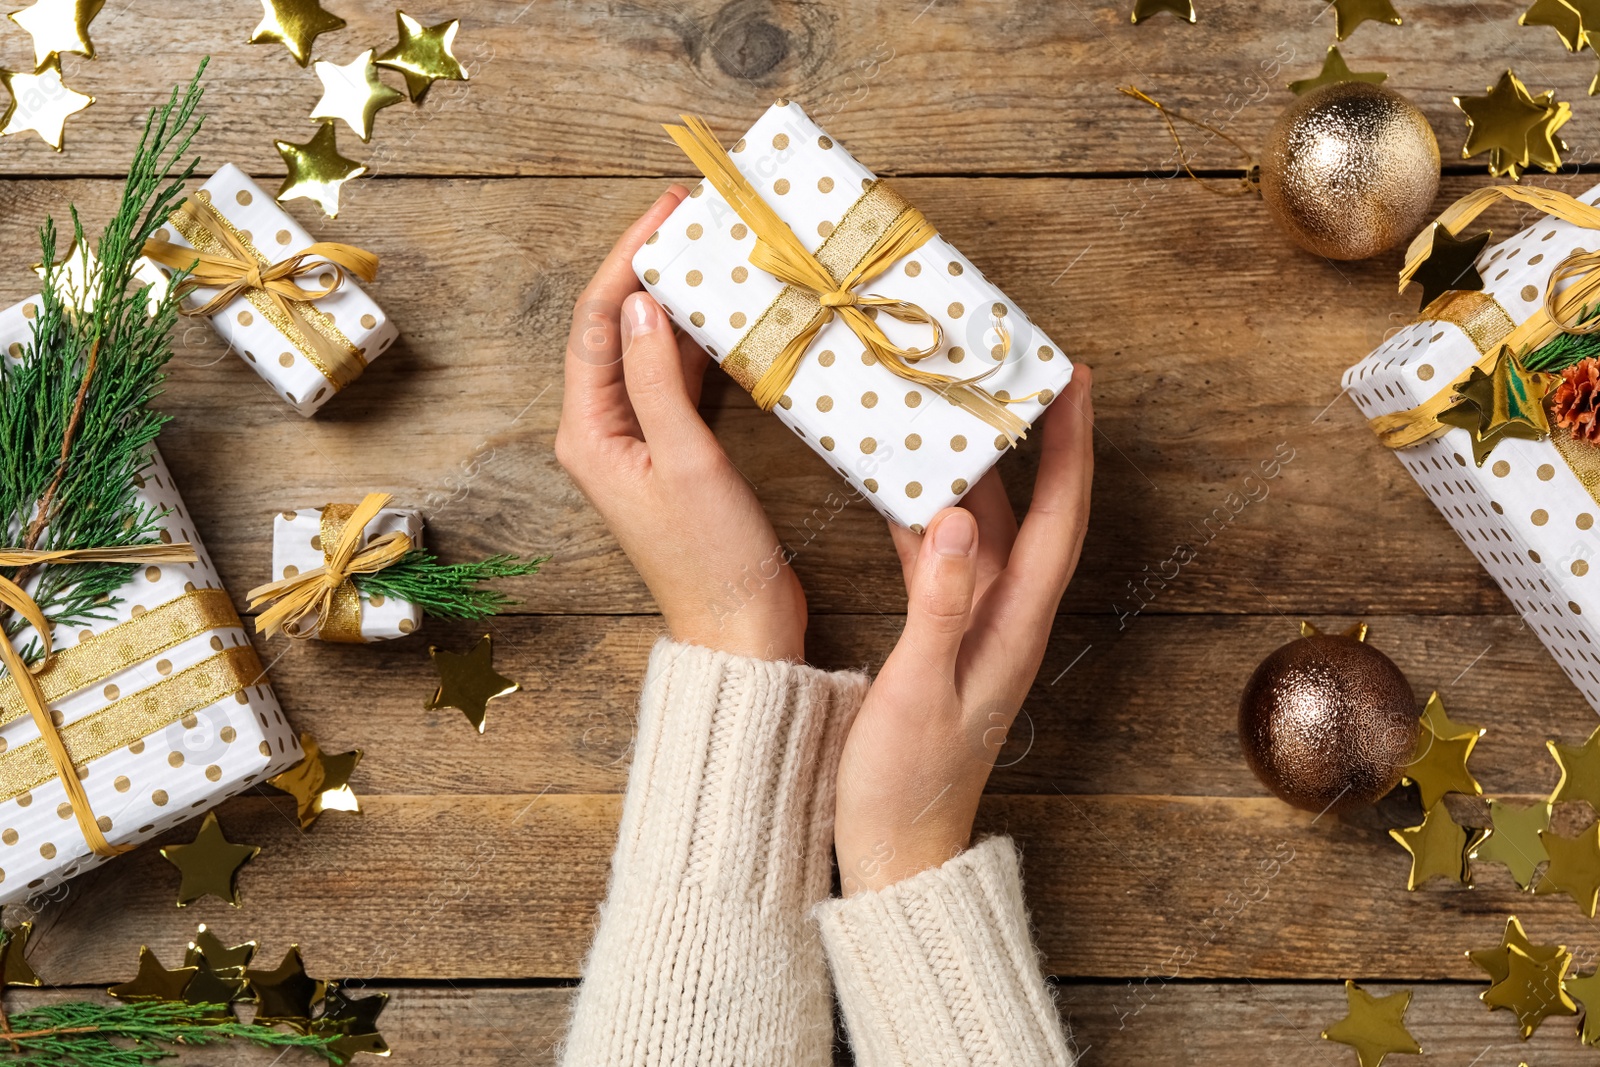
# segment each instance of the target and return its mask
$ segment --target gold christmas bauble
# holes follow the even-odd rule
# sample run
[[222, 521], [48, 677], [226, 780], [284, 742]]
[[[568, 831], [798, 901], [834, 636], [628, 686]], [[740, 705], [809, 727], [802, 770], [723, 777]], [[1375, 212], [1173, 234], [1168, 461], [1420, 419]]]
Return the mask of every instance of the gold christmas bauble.
[[1369, 257], [1396, 245], [1420, 228], [1436, 194], [1440, 173], [1440, 155], [1434, 133], [1422, 112], [1402, 95], [1376, 84], [1346, 81], [1324, 86], [1298, 99], [1274, 124], [1260, 164], [1260, 189], [1270, 213], [1301, 246], [1330, 259], [1351, 260]]

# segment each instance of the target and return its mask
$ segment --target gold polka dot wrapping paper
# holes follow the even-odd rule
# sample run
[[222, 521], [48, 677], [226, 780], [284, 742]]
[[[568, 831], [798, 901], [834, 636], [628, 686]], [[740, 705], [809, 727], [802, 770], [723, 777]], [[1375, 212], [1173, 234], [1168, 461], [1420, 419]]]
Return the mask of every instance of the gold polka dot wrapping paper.
[[[342, 388], [313, 345], [295, 335], [291, 324], [273, 321], [279, 317], [268, 301], [240, 296], [208, 319], [222, 339], [301, 415], [310, 417]], [[315, 243], [315, 239], [238, 167], [226, 163], [195, 195], [208, 201], [268, 263], [279, 263]], [[346, 340], [358, 353], [361, 366], [378, 357], [398, 339], [398, 329], [370, 296], [348, 275], [334, 292], [313, 302], [317, 324], [343, 345]], [[195, 242], [170, 222], [157, 236], [180, 246], [192, 246]], [[185, 298], [185, 307], [196, 308], [206, 304], [218, 290], [199, 288]], [[324, 282], [314, 275], [303, 284], [330, 284], [332, 275]]]
[[[154, 451], [136, 492], [140, 501], [164, 515], [162, 540], [192, 543], [198, 562], [137, 567], [102, 621], [52, 632], [57, 654], [38, 677], [102, 830], [112, 844], [136, 845], [299, 761], [302, 752], [160, 455]], [[27, 899], [103, 862], [87, 847], [58, 779], [42, 754], [43, 744], [9, 677], [0, 681], [0, 905]], [[0, 348], [12, 359], [29, 341], [37, 296], [0, 312]], [[15, 639], [19, 648], [30, 638], [26, 630]]]
[[[932, 388], [901, 379], [866, 354], [861, 340], [838, 318], [821, 329], [774, 413], [888, 519], [916, 530], [960, 498], [1010, 446], [992, 425], [948, 402]], [[954, 378], [969, 378], [998, 367], [980, 386], [1000, 398], [1038, 396], [1007, 408], [1030, 424], [1069, 382], [1073, 367], [1061, 349], [954, 247], [937, 235], [860, 287], [860, 292], [913, 302], [937, 320], [945, 336], [940, 350], [916, 366]], [[755, 238], [725, 200], [707, 182], [681, 204], [633, 259], [635, 272], [677, 323], [720, 363], [754, 332], [785, 286], [749, 262]], [[796, 102], [779, 101], [728, 150], [732, 161], [810, 251], [818, 250], [877, 178], [807, 116]], [[894, 344], [913, 349], [929, 344], [931, 329], [883, 316], [876, 320]]]
[[[1472, 432], [1453, 425], [1444, 434], [1394, 452], [1592, 705], [1600, 712], [1600, 541], [1595, 526], [1600, 514], [1600, 449], [1572, 440], [1566, 431], [1552, 424], [1553, 435], [1541, 440], [1501, 437], [1480, 466], [1474, 462]], [[1498, 346], [1498, 338], [1542, 309], [1551, 272], [1572, 252], [1600, 248], [1600, 231], [1544, 217], [1506, 240], [1486, 247], [1475, 262], [1484, 282], [1483, 292], [1448, 292], [1344, 373], [1343, 386], [1367, 419], [1403, 412], [1424, 404]], [[1579, 196], [1587, 204], [1600, 203], [1600, 186]]]
[[[304, 508], [279, 513], [273, 521], [273, 581], [325, 565], [323, 508]], [[362, 642], [374, 642], [402, 637], [416, 631], [422, 620], [421, 608], [409, 601], [359, 592], [359, 637]], [[423, 523], [420, 512], [414, 509], [384, 508], [364, 529], [358, 552], [373, 540], [391, 532], [405, 533], [416, 548], [422, 545]]]

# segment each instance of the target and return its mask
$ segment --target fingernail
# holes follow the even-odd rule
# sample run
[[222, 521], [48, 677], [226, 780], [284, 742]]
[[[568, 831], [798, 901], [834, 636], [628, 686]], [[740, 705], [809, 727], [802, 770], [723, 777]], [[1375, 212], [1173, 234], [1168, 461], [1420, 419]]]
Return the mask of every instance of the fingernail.
[[940, 555], [948, 557], [963, 557], [971, 554], [976, 540], [976, 526], [970, 514], [963, 510], [957, 510], [944, 518], [933, 530], [933, 546]]
[[633, 297], [629, 311], [634, 329], [642, 332], [652, 330], [656, 324], [656, 306], [654, 300], [641, 294]]

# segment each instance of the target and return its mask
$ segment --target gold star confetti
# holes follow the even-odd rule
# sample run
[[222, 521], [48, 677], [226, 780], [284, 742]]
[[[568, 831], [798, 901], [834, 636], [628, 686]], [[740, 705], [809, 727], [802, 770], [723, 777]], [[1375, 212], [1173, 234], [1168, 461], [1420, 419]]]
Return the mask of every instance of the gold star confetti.
[[138, 974], [134, 979], [109, 987], [107, 991], [111, 996], [130, 1001], [155, 1001], [178, 1002], [183, 1000], [185, 990], [196, 971], [196, 967], [188, 966], [167, 970], [148, 947], [140, 947]]
[[1563, 987], [1584, 1009], [1584, 1016], [1579, 1031], [1580, 1040], [1584, 1045], [1594, 1046], [1600, 1042], [1600, 970], [1593, 974], [1576, 976], [1566, 979]]
[[251, 961], [258, 946], [257, 942], [252, 940], [233, 946], [227, 946], [203, 923], [197, 927], [197, 936], [188, 944], [185, 960], [186, 965], [197, 965], [203, 961], [219, 971], [242, 971]]
[[1491, 986], [1501, 983], [1510, 975], [1510, 949], [1515, 947], [1536, 962], [1548, 962], [1563, 954], [1570, 960], [1571, 956], [1563, 945], [1534, 945], [1529, 939], [1519, 920], [1513, 915], [1507, 921], [1501, 945], [1493, 949], [1468, 951], [1466, 954], [1473, 964], [1488, 974]]
[[1430, 250], [1427, 257], [1418, 265], [1411, 278], [1422, 290], [1420, 309], [1424, 309], [1441, 295], [1452, 290], [1481, 291], [1485, 285], [1476, 267], [1476, 261], [1492, 235], [1490, 230], [1460, 240], [1445, 227], [1436, 222], [1431, 225]]
[[1344, 82], [1362, 82], [1376, 84], [1386, 80], [1387, 74], [1383, 72], [1354, 72], [1349, 69], [1336, 44], [1329, 47], [1321, 71], [1313, 77], [1290, 82], [1288, 87], [1295, 95], [1303, 95], [1322, 86]]
[[1169, 12], [1190, 23], [1197, 22], [1192, 0], [1135, 0], [1131, 20], [1135, 25], [1161, 12]]
[[337, 1032], [345, 1035], [332, 1043], [330, 1050], [339, 1053], [346, 1061], [358, 1051], [385, 1057], [391, 1050], [377, 1028], [377, 1019], [386, 1006], [389, 994], [379, 993], [360, 998], [351, 998], [339, 982], [329, 982], [326, 989], [322, 1014], [314, 1021], [312, 1031], [318, 1033]]
[[1564, 974], [1572, 961], [1570, 953], [1562, 952], [1548, 960], [1536, 960], [1516, 945], [1508, 946], [1508, 975], [1479, 995], [1482, 1001], [1492, 1009], [1508, 1009], [1516, 1015], [1521, 1038], [1527, 1041], [1547, 1017], [1576, 1015], [1576, 1006], [1563, 987]]
[[239, 869], [261, 852], [259, 847], [231, 843], [224, 836], [214, 812], [207, 814], [194, 841], [188, 844], [164, 846], [159, 853], [179, 869], [182, 875], [177, 906], [187, 906], [208, 895], [213, 895], [237, 907], [241, 906], [236, 884]]
[[298, 945], [290, 948], [277, 968], [270, 970], [246, 969], [245, 977], [257, 998], [256, 1021], [284, 1023], [303, 1031], [310, 1026], [313, 1004], [323, 996], [326, 984], [322, 981], [311, 979], [306, 973]]
[[1549, 740], [1545, 744], [1560, 768], [1560, 778], [1550, 798], [1551, 804], [1574, 801], [1586, 801], [1596, 812], [1600, 812], [1600, 728], [1596, 728], [1582, 744], [1576, 746], [1564, 745]]
[[305, 755], [301, 762], [267, 780], [266, 784], [292, 795], [297, 803], [297, 816], [302, 829], [308, 829], [325, 810], [359, 811], [359, 801], [347, 782], [363, 755], [359, 749], [336, 755], [324, 754], [313, 735], [303, 732], [299, 737]]
[[1433, 732], [1430, 719], [1424, 714], [1413, 757], [1403, 770], [1403, 780], [1417, 785], [1424, 810], [1433, 809], [1441, 798], [1449, 792], [1472, 796], [1482, 795], [1481, 787], [1468, 768], [1468, 760], [1482, 732], [1454, 738], [1441, 738]]
[[1343, 42], [1360, 24], [1370, 20], [1398, 26], [1402, 24], [1402, 19], [1389, 0], [1330, 0], [1330, 7], [1335, 11], [1336, 39]]
[[1412, 855], [1412, 863], [1407, 884], [1407, 890], [1414, 890], [1433, 877], [1444, 877], [1458, 883], [1470, 885], [1467, 855], [1482, 839], [1483, 831], [1474, 829], [1470, 832], [1455, 823], [1442, 803], [1436, 803], [1427, 810], [1421, 825], [1400, 829], [1390, 829], [1390, 836]]
[[1493, 827], [1470, 855], [1472, 859], [1500, 863], [1507, 867], [1520, 887], [1529, 890], [1537, 865], [1549, 858], [1540, 837], [1541, 832], [1548, 830], [1551, 817], [1551, 804], [1543, 801], [1519, 807], [1491, 798], [1487, 803]]
[[1457, 723], [1449, 718], [1438, 692], [1434, 691], [1430, 695], [1422, 714], [1423, 725], [1437, 737], [1446, 740], [1457, 740], [1482, 737], [1486, 732], [1484, 728], [1475, 724]]
[[344, 20], [325, 11], [318, 0], [261, 0], [264, 11], [262, 20], [254, 31], [249, 43], [282, 43], [302, 67], [307, 66], [315, 39], [321, 34], [342, 28], [347, 24]]
[[[1528, 139], [1528, 163], [1552, 173], [1559, 170], [1562, 164], [1561, 153], [1567, 151], [1568, 145], [1555, 134], [1573, 117], [1570, 106], [1567, 102], [1554, 103], [1554, 91], [1550, 90], [1535, 98], [1535, 104], [1546, 109], [1545, 117], [1533, 130]], [[1520, 173], [1512, 171], [1509, 175], [1514, 178], [1520, 177]]]
[[42, 981], [25, 958], [34, 923], [30, 921], [21, 923], [15, 928], [3, 932], [4, 941], [0, 941], [0, 988], [11, 986], [42, 987]]
[[1578, 10], [1564, 0], [1535, 0], [1531, 7], [1519, 17], [1518, 24], [1526, 26], [1547, 26], [1555, 29], [1570, 53], [1581, 49], [1586, 43], [1582, 16]]
[[1404, 1020], [1412, 995], [1409, 989], [1377, 998], [1347, 979], [1345, 986], [1347, 1001], [1347, 1016], [1320, 1033], [1322, 1038], [1350, 1046], [1356, 1050], [1360, 1067], [1379, 1067], [1390, 1053], [1419, 1054], [1423, 1051], [1405, 1027]]
[[428, 651], [441, 678], [439, 687], [426, 706], [427, 711], [450, 707], [460, 709], [480, 734], [484, 732], [487, 703], [491, 700], [520, 690], [520, 684], [495, 672], [492, 667], [492, 639], [486, 634], [469, 653], [462, 655], [431, 646]]
[[233, 1018], [232, 1002], [249, 999], [247, 991], [248, 984], [241, 970], [216, 968], [203, 958], [193, 965], [195, 972], [184, 991], [183, 999], [188, 1004], [216, 1006], [217, 1011], [205, 1014], [226, 1018]]
[[370, 140], [377, 111], [405, 100], [405, 94], [384, 84], [379, 78], [373, 59], [373, 50], [369, 49], [344, 66], [325, 61], [316, 61], [314, 69], [323, 86], [323, 95], [310, 114], [311, 119], [342, 120], [365, 141]]
[[1549, 864], [1535, 887], [1536, 894], [1545, 895], [1564, 893], [1570, 896], [1588, 917], [1595, 918], [1597, 898], [1600, 893], [1600, 822], [1592, 824], [1573, 838], [1566, 838], [1549, 831], [1542, 832], [1539, 836], [1549, 857]]
[[1470, 432], [1474, 462], [1480, 467], [1500, 440], [1507, 438], [1538, 440], [1548, 436], [1550, 430], [1542, 399], [1562, 379], [1556, 374], [1528, 371], [1506, 345], [1502, 345], [1490, 375], [1475, 367], [1471, 369], [1467, 382], [1457, 388], [1458, 401], [1437, 416], [1441, 423], [1466, 429]]
[[288, 174], [276, 197], [280, 203], [301, 197], [317, 202], [328, 217], [337, 217], [341, 188], [345, 182], [365, 174], [368, 167], [340, 155], [337, 149], [335, 128], [331, 122], [322, 122], [312, 140], [302, 145], [279, 140], [275, 144], [288, 169]]
[[1479, 97], [1454, 97], [1454, 102], [1465, 116], [1468, 132], [1461, 158], [1468, 158], [1486, 152], [1491, 152], [1490, 171], [1492, 176], [1510, 175], [1514, 177], [1530, 163], [1529, 139], [1541, 135], [1536, 128], [1551, 121], [1550, 106], [1536, 102], [1512, 70], [1508, 69], [1494, 86], [1488, 87], [1487, 95]]
[[31, 35], [34, 45], [36, 66], [41, 66], [64, 51], [94, 59], [95, 49], [89, 35], [89, 24], [102, 10], [105, 0], [40, 0], [26, 8], [10, 14], [9, 18]]
[[0, 136], [7, 136], [31, 130], [58, 152], [62, 150], [64, 126], [68, 117], [82, 111], [95, 102], [93, 97], [70, 89], [63, 84], [59, 61], [52, 59], [40, 65], [33, 74], [0, 69], [0, 83], [13, 98], [0, 120]]
[[453, 52], [454, 41], [460, 22], [455, 20], [425, 28], [414, 19], [402, 12], [397, 12], [399, 43], [377, 56], [375, 61], [378, 65], [399, 71], [404, 76], [412, 101], [420, 103], [435, 80], [469, 80], [468, 72], [462, 67]]

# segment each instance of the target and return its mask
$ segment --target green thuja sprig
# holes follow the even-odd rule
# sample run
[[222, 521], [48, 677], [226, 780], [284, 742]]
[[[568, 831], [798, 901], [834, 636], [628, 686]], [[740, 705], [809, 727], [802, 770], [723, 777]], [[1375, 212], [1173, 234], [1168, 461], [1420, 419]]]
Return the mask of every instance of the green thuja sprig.
[[[1586, 334], [1559, 333], [1529, 355], [1523, 362], [1528, 370], [1552, 373], [1562, 371], [1588, 358], [1600, 356], [1600, 332]], [[1587, 323], [1600, 315], [1600, 303], [1583, 309], [1579, 317], [1579, 323]]]
[[305, 1034], [285, 1031], [220, 1015], [219, 1011], [232, 1011], [223, 1005], [156, 1002], [116, 1003], [68, 1002], [35, 1007], [9, 1016], [9, 1031], [0, 1033], [0, 1060], [15, 1067], [141, 1067], [175, 1055], [174, 1046], [205, 1046], [238, 1039], [262, 1047], [299, 1047], [321, 1055], [333, 1063], [342, 1064], [347, 1059], [333, 1047], [346, 1036], [340, 1031]]
[[357, 576], [355, 582], [361, 592], [400, 599], [418, 605], [426, 615], [435, 617], [474, 620], [495, 614], [514, 602], [498, 591], [478, 588], [479, 584], [496, 579], [536, 574], [548, 556], [531, 558], [525, 561], [514, 555], [497, 555], [477, 562], [445, 565], [425, 551], [413, 550], [389, 567], [374, 574]]

